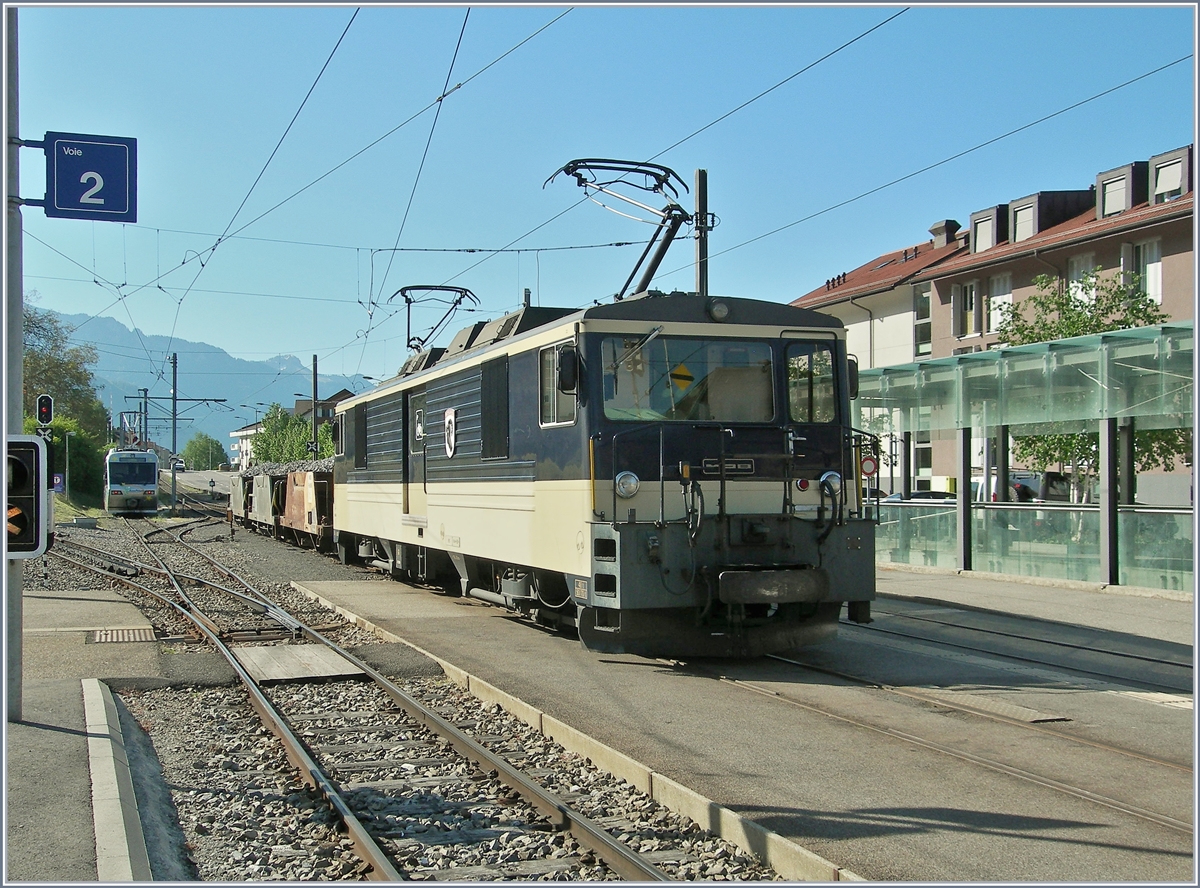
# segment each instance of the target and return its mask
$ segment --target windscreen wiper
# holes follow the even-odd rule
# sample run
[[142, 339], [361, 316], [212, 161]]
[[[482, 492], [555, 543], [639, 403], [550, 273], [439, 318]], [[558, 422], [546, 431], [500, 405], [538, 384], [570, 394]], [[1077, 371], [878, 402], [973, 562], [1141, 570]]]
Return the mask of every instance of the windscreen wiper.
[[620, 365], [626, 360], [641, 349], [662, 332], [663, 328], [661, 325], [654, 328], [646, 335], [623, 353], [609, 366], [609, 372], [615, 372]]

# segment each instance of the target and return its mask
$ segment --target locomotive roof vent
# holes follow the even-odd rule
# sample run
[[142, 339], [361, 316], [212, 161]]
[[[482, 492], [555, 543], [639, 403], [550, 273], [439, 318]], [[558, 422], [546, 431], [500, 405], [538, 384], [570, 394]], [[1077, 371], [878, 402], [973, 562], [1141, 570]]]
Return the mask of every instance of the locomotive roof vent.
[[433, 366], [447, 350], [443, 348], [430, 348], [417, 353], [409, 357], [405, 362], [399, 374], [401, 376], [407, 376]]
[[[486, 322], [480, 331], [463, 350], [477, 349], [526, 332], [554, 321], [577, 310], [570, 308], [526, 307], [495, 320]], [[454, 353], [453, 344], [447, 352], [447, 357]]]
[[488, 322], [479, 321], [459, 331], [446, 349], [444, 356], [448, 358], [457, 355], [469, 348], [475, 341]]

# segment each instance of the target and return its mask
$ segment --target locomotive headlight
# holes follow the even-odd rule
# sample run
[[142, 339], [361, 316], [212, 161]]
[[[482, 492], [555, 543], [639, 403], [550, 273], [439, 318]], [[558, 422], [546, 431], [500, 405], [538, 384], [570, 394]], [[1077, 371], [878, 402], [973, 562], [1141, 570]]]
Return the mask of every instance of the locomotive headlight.
[[640, 486], [640, 480], [636, 474], [630, 471], [623, 471], [615, 477], [614, 485], [617, 495], [623, 498], [631, 498], [636, 494]]
[[820, 477], [820, 482], [823, 486], [827, 484], [834, 494], [840, 493], [842, 483], [842, 479], [839, 473], [832, 471], [827, 471]]
[[730, 311], [729, 305], [725, 302], [718, 299], [709, 300], [707, 307], [710, 317], [717, 322], [723, 322], [729, 317]]

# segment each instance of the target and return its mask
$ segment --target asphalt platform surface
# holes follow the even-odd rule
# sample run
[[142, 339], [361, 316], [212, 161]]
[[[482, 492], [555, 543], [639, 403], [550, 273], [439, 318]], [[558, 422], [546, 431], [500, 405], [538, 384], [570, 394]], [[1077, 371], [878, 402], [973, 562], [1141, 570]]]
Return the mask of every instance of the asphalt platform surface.
[[[5, 767], [7, 814], [4, 881], [71, 882], [142, 880], [145, 864], [128, 821], [128, 770], [117, 724], [104, 724], [104, 712], [115, 723], [116, 708], [98, 702], [108, 688], [188, 681], [189, 676], [173, 674], [153, 641], [96, 641], [96, 630], [146, 630], [150, 626], [136, 609], [111, 591], [26, 592], [24, 599], [21, 720], [7, 722]], [[1035, 584], [1011, 578], [880, 567], [878, 578], [879, 595], [902, 597], [1052, 620], [1192, 645], [1195, 621], [1192, 595], [1067, 583]], [[405, 608], [397, 608], [397, 587], [390, 583], [314, 582], [322, 597], [400, 636], [408, 638], [424, 617], [483, 616], [479, 603], [422, 593], [403, 595]], [[483, 624], [510, 619], [493, 607], [490, 619], [478, 620], [481, 649], [474, 661], [455, 664], [517, 695], [538, 692], [504, 667], [505, 653]], [[624, 752], [654, 767], [654, 737], [647, 736], [645, 743], [632, 743]], [[533, 645], [543, 634], [524, 626], [524, 634], [503, 632], [504, 644]], [[630, 671], [655, 665], [632, 657], [605, 657], [606, 662], [627, 661]], [[437, 636], [417, 631], [417, 645], [437, 646]], [[583, 672], [562, 677], [563, 681], [590, 681]], [[577, 728], [589, 731], [585, 714]], [[530, 704], [546, 706], [546, 700], [532, 699]]]

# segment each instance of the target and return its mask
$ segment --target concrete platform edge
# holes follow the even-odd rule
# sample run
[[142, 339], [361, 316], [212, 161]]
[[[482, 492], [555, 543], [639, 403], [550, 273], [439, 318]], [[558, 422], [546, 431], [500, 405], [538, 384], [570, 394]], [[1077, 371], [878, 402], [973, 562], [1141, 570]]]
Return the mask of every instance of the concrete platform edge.
[[1194, 592], [1111, 584], [980, 571], [886, 562], [876, 562], [876, 572], [892, 571], [947, 576], [958, 575], [975, 579], [1005, 582], [1018, 582], [1024, 584], [1136, 597], [1156, 598], [1190, 603], [1194, 601]]
[[97, 879], [101, 882], [130, 881], [154, 881], [150, 865], [115, 701], [108, 686], [95, 679], [82, 679], [82, 684], [92, 790], [92, 801], [96, 848]]
[[300, 583], [292, 581], [291, 586], [306, 596], [335, 611], [359, 627], [391, 642], [404, 644], [439, 664], [450, 679], [486, 702], [493, 702], [570, 751], [589, 759], [597, 766], [641, 789], [669, 809], [690, 818], [702, 827], [757, 857], [788, 881], [864, 881], [861, 877], [828, 861], [791, 840], [770, 831], [617, 751], [595, 740], [502, 690], [412, 643], [337, 605]]

